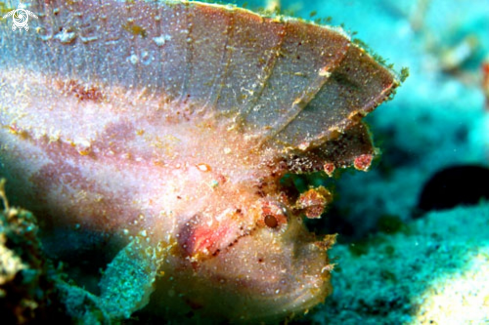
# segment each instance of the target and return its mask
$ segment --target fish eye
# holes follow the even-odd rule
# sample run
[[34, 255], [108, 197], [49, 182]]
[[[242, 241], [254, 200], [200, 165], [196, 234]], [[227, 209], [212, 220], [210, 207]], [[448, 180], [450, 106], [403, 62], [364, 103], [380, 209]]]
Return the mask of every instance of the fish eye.
[[282, 204], [273, 200], [264, 200], [261, 204], [261, 216], [258, 220], [258, 224], [263, 227], [267, 226], [265, 227], [272, 229], [284, 229], [284, 227], [287, 223], [287, 213], [285, 207], [282, 206]]
[[270, 228], [276, 228], [278, 226], [278, 222], [276, 218], [272, 215], [269, 214], [264, 217], [264, 219], [265, 225], [269, 227]]

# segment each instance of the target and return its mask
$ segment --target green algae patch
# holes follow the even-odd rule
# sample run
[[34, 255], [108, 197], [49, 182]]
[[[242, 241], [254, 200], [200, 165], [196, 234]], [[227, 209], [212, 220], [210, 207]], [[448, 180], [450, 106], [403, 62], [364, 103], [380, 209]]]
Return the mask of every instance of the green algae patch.
[[391, 215], [384, 215], [379, 218], [379, 219], [377, 223], [378, 230], [384, 233], [390, 234], [394, 234], [399, 232], [404, 228], [404, 224], [402, 220], [401, 220], [399, 216]]
[[368, 240], [364, 239], [365, 240], [361, 240], [355, 243], [351, 243], [348, 247], [349, 250], [353, 256], [361, 256], [367, 254], [369, 250], [369, 244]]

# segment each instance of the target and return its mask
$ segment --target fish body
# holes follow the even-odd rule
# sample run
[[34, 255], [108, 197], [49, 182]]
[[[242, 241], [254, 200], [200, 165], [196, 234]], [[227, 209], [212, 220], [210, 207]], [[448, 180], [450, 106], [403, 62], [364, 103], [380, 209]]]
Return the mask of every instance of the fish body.
[[303, 226], [304, 210], [278, 181], [285, 174], [349, 167], [367, 168], [375, 152], [361, 118], [390, 96], [399, 82], [396, 75], [350, 41], [343, 31], [283, 17], [266, 18], [240, 8], [183, 1], [106, 1], [102, 4], [94, 1], [31, 1], [27, 7], [39, 16], [39, 25], [24, 34], [15, 34], [5, 25], [0, 26], [2, 53], [0, 60], [0, 145], [1, 173], [15, 186], [11, 194], [40, 217], [47, 230], [66, 226], [147, 239], [148, 245], [158, 244], [170, 248], [161, 266], [165, 274], [151, 302], [172, 310], [198, 310], [205, 314], [239, 320], [276, 318], [307, 310], [323, 300], [331, 293], [330, 276], [331, 266], [326, 255], [334, 237], [318, 238]]

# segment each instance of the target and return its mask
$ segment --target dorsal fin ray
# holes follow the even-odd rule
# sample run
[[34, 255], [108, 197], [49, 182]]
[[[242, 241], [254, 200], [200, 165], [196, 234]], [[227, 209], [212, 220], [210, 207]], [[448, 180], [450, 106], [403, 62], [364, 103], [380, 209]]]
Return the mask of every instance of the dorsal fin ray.
[[266, 19], [243, 9], [232, 8], [233, 18], [233, 31], [227, 46], [228, 58], [226, 65], [226, 72], [221, 81], [221, 88], [215, 103], [215, 110], [224, 116], [234, 118], [241, 118], [248, 112], [265, 87], [269, 77], [274, 68], [284, 35], [284, 25], [270, 19]]
[[294, 19], [289, 19], [282, 22], [285, 26], [285, 34], [280, 51], [272, 72], [263, 91], [258, 99], [244, 117], [247, 131], [254, 133], [263, 138], [271, 137], [298, 115], [303, 108], [316, 96], [332, 72], [345, 56], [350, 43], [348, 37], [343, 33], [337, 30], [311, 24], [307, 24]]
[[386, 68], [383, 67], [362, 49], [352, 45], [344, 59], [314, 98], [296, 118], [289, 124], [272, 140], [277, 145], [290, 148], [300, 147], [303, 151], [308, 148], [317, 146], [358, 123], [360, 119], [370, 112], [389, 97], [399, 83], [394, 74]]
[[188, 43], [189, 48], [188, 77], [186, 92], [186, 97], [182, 99], [191, 105], [196, 105], [189, 110], [196, 111], [204, 111], [215, 106], [216, 98], [220, 92], [222, 87], [222, 80], [224, 76], [229, 58], [228, 43], [231, 36], [232, 38], [234, 16], [232, 11], [226, 10], [222, 10], [217, 6], [207, 5], [200, 3], [192, 3], [188, 9], [188, 21], [192, 28], [190, 29]]

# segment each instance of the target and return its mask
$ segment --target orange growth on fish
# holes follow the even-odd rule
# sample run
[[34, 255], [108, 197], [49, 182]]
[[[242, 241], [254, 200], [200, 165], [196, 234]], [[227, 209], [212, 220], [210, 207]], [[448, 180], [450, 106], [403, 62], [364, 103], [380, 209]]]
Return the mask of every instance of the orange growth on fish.
[[[117, 256], [144, 262], [144, 257], [134, 247], [144, 246], [147, 255], [156, 246], [166, 253], [156, 265], [160, 277], [150, 303], [162, 315], [195, 311], [207, 316], [239, 321], [277, 319], [302, 312], [323, 301], [331, 292], [328, 250], [335, 238], [320, 238], [307, 230], [303, 223], [303, 213], [317, 219], [331, 198], [326, 188], [308, 191], [296, 203], [278, 182], [285, 173], [305, 173], [325, 170], [330, 176], [335, 169], [349, 167], [366, 170], [376, 152], [361, 118], [391, 96], [399, 81], [394, 73], [375, 61], [366, 51], [354, 44], [341, 28], [322, 26], [287, 17], [264, 17], [240, 8], [189, 1], [28, 1], [29, 10], [39, 15], [39, 23], [23, 34], [13, 33], [6, 24], [0, 25], [2, 52], [0, 59], [0, 139], [1, 173], [16, 187], [12, 197], [42, 218], [46, 234], [77, 224], [87, 232], [110, 234], [128, 233], [133, 242]], [[117, 301], [117, 289], [104, 296]], [[139, 300], [128, 313], [147, 303]], [[130, 317], [114, 310], [114, 318]]]

